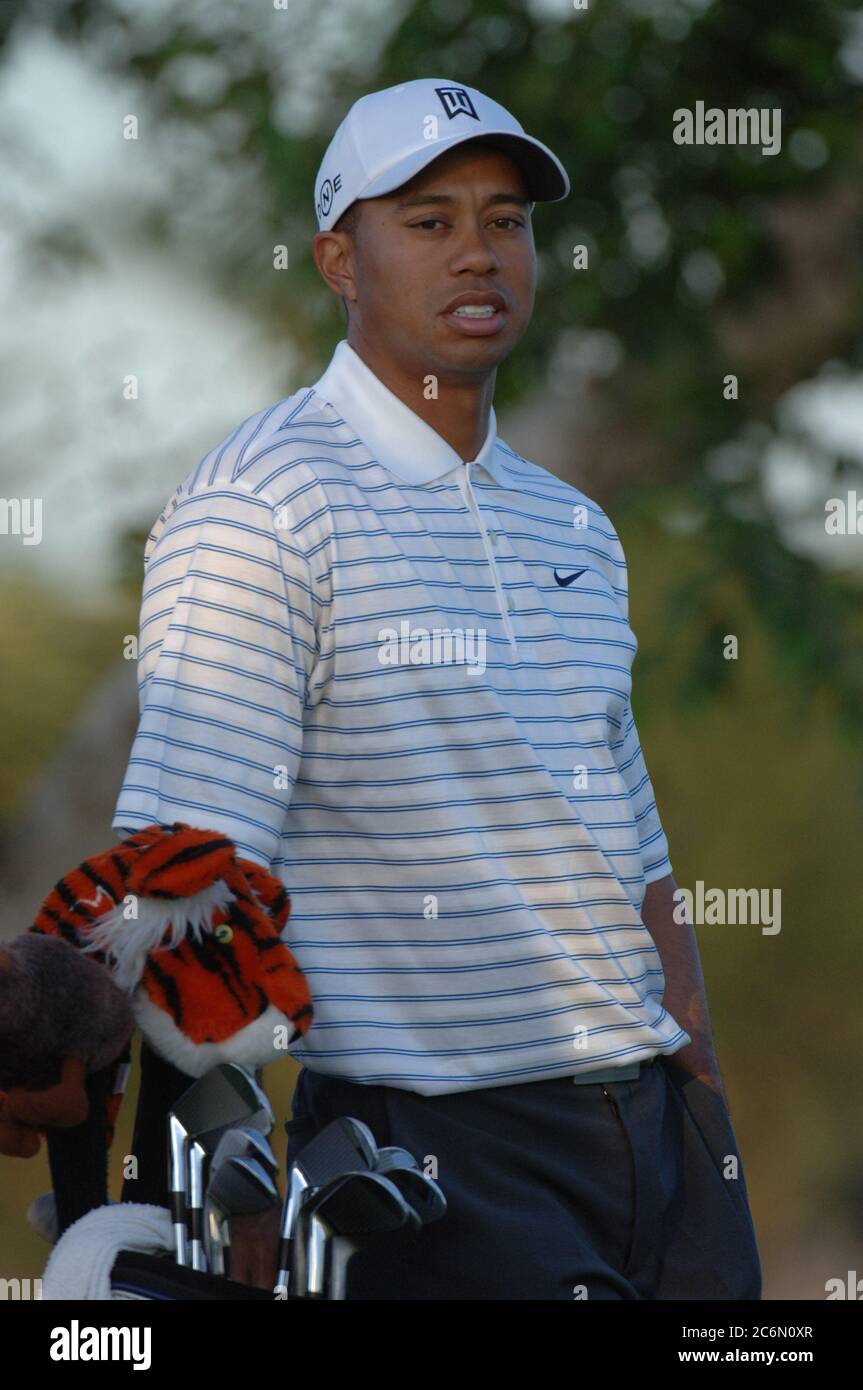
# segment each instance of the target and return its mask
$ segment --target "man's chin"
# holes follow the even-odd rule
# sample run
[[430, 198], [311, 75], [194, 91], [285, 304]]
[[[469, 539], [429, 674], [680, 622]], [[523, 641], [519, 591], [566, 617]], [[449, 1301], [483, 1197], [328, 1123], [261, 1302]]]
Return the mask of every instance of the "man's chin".
[[501, 331], [484, 335], [471, 335], [454, 331], [446, 321], [442, 321], [438, 332], [434, 334], [434, 355], [455, 367], [491, 370], [513, 351], [522, 333], [514, 333], [511, 325]]

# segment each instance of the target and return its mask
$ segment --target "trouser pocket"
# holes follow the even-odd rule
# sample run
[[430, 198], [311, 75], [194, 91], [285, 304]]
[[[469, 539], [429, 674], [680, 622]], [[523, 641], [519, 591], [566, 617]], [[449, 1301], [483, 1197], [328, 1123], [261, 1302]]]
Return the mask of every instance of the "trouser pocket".
[[[683, 1103], [727, 1189], [737, 1202], [747, 1221], [751, 1222], [748, 1194], [742, 1162], [729, 1111], [722, 1097], [709, 1085], [672, 1063], [669, 1070]], [[736, 1161], [736, 1176], [729, 1176], [729, 1160], [732, 1156]]]
[[[679, 1099], [686, 1122], [717, 1174], [735, 1217], [734, 1229], [739, 1233], [739, 1240], [735, 1242], [737, 1252], [735, 1264], [746, 1291], [738, 1296], [760, 1300], [762, 1274], [755, 1230], [750, 1208], [742, 1163], [728, 1108], [720, 1095], [709, 1086], [669, 1059], [663, 1059], [670, 1085]], [[731, 1155], [736, 1159], [736, 1177], [728, 1176], [728, 1160]]]

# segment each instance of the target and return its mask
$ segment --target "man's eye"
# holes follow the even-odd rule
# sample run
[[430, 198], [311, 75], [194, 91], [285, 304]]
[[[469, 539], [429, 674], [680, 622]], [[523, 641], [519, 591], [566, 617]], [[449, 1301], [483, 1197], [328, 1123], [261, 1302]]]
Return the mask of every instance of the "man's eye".
[[[418, 223], [410, 225], [419, 228], [425, 228], [435, 224], [448, 225], [442, 219], [436, 218], [427, 218]], [[496, 225], [500, 223], [510, 223], [516, 226], [523, 227], [525, 224], [520, 219], [511, 217], [500, 217], [493, 220], [492, 225]]]

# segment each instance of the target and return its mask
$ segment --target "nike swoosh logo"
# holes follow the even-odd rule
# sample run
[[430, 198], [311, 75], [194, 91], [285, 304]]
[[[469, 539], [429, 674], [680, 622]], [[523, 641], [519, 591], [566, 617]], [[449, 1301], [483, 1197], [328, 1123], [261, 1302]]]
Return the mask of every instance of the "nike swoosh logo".
[[558, 574], [556, 568], [554, 571], [554, 577], [557, 583], [561, 587], [567, 587], [576, 579], [586, 571], [585, 569], [581, 569], [575, 572], [571, 575], [565, 578], [561, 578]]

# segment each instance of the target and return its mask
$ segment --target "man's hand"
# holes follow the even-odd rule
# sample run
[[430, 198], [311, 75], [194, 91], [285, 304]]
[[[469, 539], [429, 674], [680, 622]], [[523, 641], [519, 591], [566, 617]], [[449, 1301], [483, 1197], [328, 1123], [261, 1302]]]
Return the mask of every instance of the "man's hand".
[[648, 884], [642, 906], [642, 919], [653, 940], [661, 960], [665, 977], [664, 1006], [679, 1025], [685, 1028], [692, 1041], [671, 1056], [674, 1063], [708, 1086], [719, 1095], [731, 1115], [714, 1048], [703, 979], [695, 933], [689, 922], [677, 923], [674, 919], [676, 905], [674, 894], [677, 886], [671, 874]]
[[[672, 1055], [673, 1059], [683, 1066], [699, 1081], [708, 1086], [719, 1096], [730, 1116], [730, 1109], [724, 1086], [712, 1046], [701, 1054], [702, 1060], [696, 1062], [695, 1058], [698, 1054], [699, 1040], [695, 1039], [692, 1044]], [[693, 1054], [692, 1060], [685, 1056], [690, 1050]]]
[[277, 1273], [277, 1261], [281, 1208], [277, 1206], [259, 1214], [230, 1217], [230, 1279], [270, 1291], [274, 1289]]

